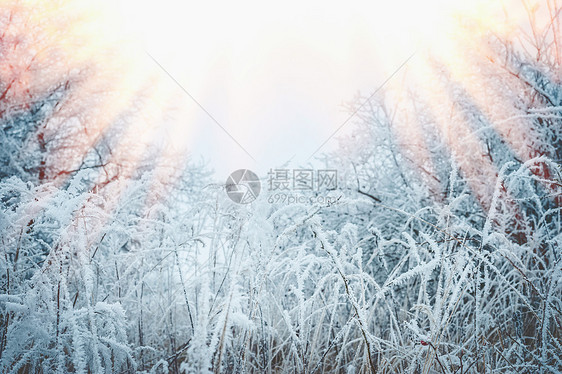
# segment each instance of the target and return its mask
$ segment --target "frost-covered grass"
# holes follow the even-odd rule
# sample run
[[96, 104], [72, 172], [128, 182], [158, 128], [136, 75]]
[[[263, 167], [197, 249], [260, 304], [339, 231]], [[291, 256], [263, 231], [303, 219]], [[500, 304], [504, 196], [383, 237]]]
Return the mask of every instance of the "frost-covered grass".
[[[80, 144], [66, 144], [73, 136], [45, 140], [43, 119], [67, 123], [55, 113], [74, 81], [70, 79], [33, 95], [37, 102], [14, 105], [6, 94], [0, 101], [0, 373], [425, 373], [562, 373], [562, 170], [562, 91], [556, 29], [553, 20], [543, 29], [534, 29], [534, 40], [522, 43], [487, 35], [488, 58], [466, 51], [472, 69], [464, 82], [457, 82], [439, 66], [434, 66], [439, 94], [429, 105], [430, 95], [412, 94], [404, 108], [393, 111], [382, 96], [367, 102], [360, 97], [349, 105], [355, 116], [355, 130], [341, 141], [339, 151], [325, 157], [341, 176], [335, 204], [270, 204], [266, 191], [252, 205], [234, 205], [202, 166], [172, 159], [170, 173], [155, 167], [151, 154], [132, 168], [109, 152], [119, 132], [107, 132], [80, 161], [83, 167], [62, 173], [48, 161]], [[0, 80], [0, 88], [8, 94], [10, 85]]]
[[[101, 207], [108, 203], [98, 195], [86, 197], [83, 192], [62, 191], [46, 185], [35, 187], [12, 178], [2, 183], [2, 242], [6, 249], [2, 263], [2, 359], [2, 372], [132, 372], [136, 371], [237, 372], [426, 372], [462, 373], [490, 371], [559, 372], [561, 363], [560, 316], [561, 307], [560, 208], [545, 210], [537, 206], [536, 224], [525, 234], [526, 242], [516, 243], [495, 220], [503, 214], [498, 202], [492, 212], [475, 217], [466, 214], [466, 206], [475, 203], [453, 171], [450, 195], [446, 203], [420, 209], [395, 209], [356, 193], [355, 198], [342, 197], [336, 205], [276, 207], [258, 202], [249, 208], [228, 203], [220, 191], [210, 191], [202, 201], [185, 202], [189, 210], [178, 212], [162, 202], [141, 214], [134, 205], [135, 197], [143, 194], [132, 188], [109, 217]], [[523, 166], [504, 178], [509, 181], [535, 178]]]

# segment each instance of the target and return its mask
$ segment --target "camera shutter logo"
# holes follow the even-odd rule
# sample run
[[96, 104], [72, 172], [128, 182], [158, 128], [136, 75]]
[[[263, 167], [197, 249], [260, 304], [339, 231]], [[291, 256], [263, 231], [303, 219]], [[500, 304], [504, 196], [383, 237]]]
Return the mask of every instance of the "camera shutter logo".
[[236, 203], [243, 204], [247, 204], [253, 202], [259, 195], [261, 188], [261, 184], [257, 175], [249, 169], [239, 169], [230, 174], [226, 182], [226, 192], [230, 199]]

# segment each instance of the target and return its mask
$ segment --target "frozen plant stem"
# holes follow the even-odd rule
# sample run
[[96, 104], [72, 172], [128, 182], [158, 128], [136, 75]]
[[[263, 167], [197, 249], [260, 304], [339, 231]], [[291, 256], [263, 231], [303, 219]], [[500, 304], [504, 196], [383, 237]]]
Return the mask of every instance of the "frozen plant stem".
[[371, 353], [371, 349], [369, 341], [361, 317], [358, 306], [356, 304], [351, 293], [347, 278], [343, 273], [337, 262], [333, 256], [326, 248], [322, 239], [318, 237], [317, 233], [313, 228], [312, 230], [315, 237], [319, 239], [321, 247], [330, 257], [336, 266], [338, 272], [343, 281], [345, 289], [346, 294], [354, 310], [362, 335], [364, 342], [366, 347], [370, 370], [372, 374], [374, 374], [377, 372], [376, 367], [372, 359]]

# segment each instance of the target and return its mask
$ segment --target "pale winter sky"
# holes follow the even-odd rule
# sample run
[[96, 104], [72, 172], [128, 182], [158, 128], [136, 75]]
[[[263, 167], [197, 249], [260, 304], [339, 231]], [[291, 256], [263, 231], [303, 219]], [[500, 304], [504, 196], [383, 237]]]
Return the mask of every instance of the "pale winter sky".
[[[138, 37], [143, 48], [229, 132], [255, 160], [251, 159], [209, 116], [162, 71], [158, 73], [168, 86], [169, 94], [178, 105], [173, 124], [164, 129], [178, 146], [186, 146], [194, 157], [203, 156], [217, 172], [219, 177], [239, 168], [250, 168], [261, 174], [292, 159], [292, 165], [302, 164], [350, 115], [341, 108], [342, 102], [351, 100], [358, 91], [368, 96], [411, 55], [417, 53], [391, 81], [398, 86], [408, 77], [410, 66], [427, 47], [446, 38], [452, 21], [451, 10], [463, 9], [463, 1], [430, 0], [356, 1], [290, 1], [276, 2], [254, 1], [189, 1], [164, 0], [154, 1], [120, 0], [120, 12], [127, 20], [127, 27]], [[470, 11], [486, 12], [483, 5], [472, 2]], [[333, 138], [321, 150], [333, 149], [338, 143]], [[155, 72], [161, 69], [155, 62], [149, 61]], [[339, 134], [352, 127], [349, 122]]]

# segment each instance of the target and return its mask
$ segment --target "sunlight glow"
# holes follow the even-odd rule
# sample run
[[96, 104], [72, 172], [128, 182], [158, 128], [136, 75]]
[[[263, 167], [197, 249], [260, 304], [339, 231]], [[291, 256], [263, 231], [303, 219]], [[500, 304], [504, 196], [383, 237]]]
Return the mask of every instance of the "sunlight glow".
[[[429, 48], [431, 53], [445, 56], [452, 51], [450, 47], [457, 22], [470, 11], [471, 17], [478, 16], [482, 27], [492, 20], [486, 15], [490, 8], [485, 1], [471, 2], [470, 10], [462, 0], [432, 0], [421, 2], [413, 0], [386, 2], [356, 1], [345, 3], [315, 1], [304, 3], [292, 0], [278, 4], [268, 4], [258, 1], [224, 2], [215, 1], [190, 3], [172, 0], [154, 1], [120, 0], [120, 9], [127, 30], [142, 40], [141, 44], [243, 144], [267, 167], [287, 161], [296, 151], [301, 162], [346, 118], [339, 108], [340, 103], [351, 99], [358, 90], [366, 94], [373, 90], [410, 55], [415, 52], [422, 57]], [[171, 129], [175, 146], [196, 150], [206, 149], [215, 155], [227, 149], [232, 157], [225, 161], [230, 168], [251, 161], [218, 129], [197, 130], [201, 123], [214, 127], [178, 88], [170, 87], [177, 95], [178, 116], [182, 125]], [[187, 147], [179, 143], [194, 138], [193, 134], [202, 131], [214, 134], [206, 137], [204, 146], [191, 143]]]
[[[468, 92], [473, 95], [481, 85], [472, 81], [466, 51], [478, 49], [479, 37], [490, 31], [507, 32], [501, 17], [506, 7], [500, 2], [446, 0], [374, 2], [358, 1], [344, 4], [317, 1], [304, 3], [294, 0], [275, 5], [247, 0], [235, 3], [214, 1], [190, 3], [175, 0], [149, 1], [119, 0], [117, 4], [108, 0], [95, 3], [77, 0], [43, 6], [53, 20], [63, 5], [70, 36], [63, 39], [62, 59], [78, 69], [95, 65], [96, 72], [82, 84], [81, 93], [107, 92], [100, 103], [88, 109], [89, 141], [84, 144], [84, 152], [126, 112], [131, 112], [135, 121], [126, 127], [121, 147], [132, 160], [142, 157], [144, 143], [167, 143], [166, 153], [190, 152], [196, 157], [201, 154], [221, 173], [244, 166], [263, 171], [281, 164], [295, 156], [295, 162], [301, 162], [345, 120], [347, 115], [339, 106], [341, 102], [351, 100], [357, 92], [368, 96], [413, 53], [415, 58], [384, 88], [399, 104], [413, 87], [427, 93], [428, 106], [442, 106], [445, 101], [436, 83], [435, 61], [444, 66], [454, 80], [466, 83]], [[174, 78], [236, 139], [259, 161], [255, 164], [175, 83]], [[422, 135], [413, 122], [406, 119], [406, 125], [395, 127], [399, 136]], [[60, 29], [60, 21], [44, 23], [55, 36]], [[417, 144], [419, 160], [430, 163]], [[444, 134], [451, 130], [450, 125], [444, 122]], [[166, 71], [157, 66], [148, 54], [156, 59]], [[324, 152], [336, 143], [330, 142]]]

